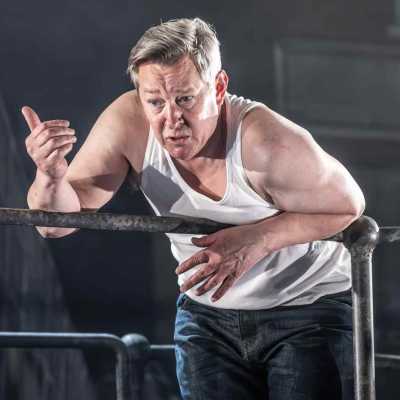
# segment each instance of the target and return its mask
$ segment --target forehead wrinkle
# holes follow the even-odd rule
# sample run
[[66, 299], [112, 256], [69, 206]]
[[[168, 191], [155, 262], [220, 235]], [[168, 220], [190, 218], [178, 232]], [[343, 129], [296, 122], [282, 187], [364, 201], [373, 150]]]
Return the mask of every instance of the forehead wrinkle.
[[195, 77], [193, 77], [192, 71], [185, 69], [181, 69], [177, 71], [171, 71], [171, 73], [163, 76], [164, 84], [165, 89], [169, 92], [177, 93], [186, 92], [192, 89], [196, 85], [193, 85], [193, 81]]
[[178, 79], [172, 78], [174, 79], [165, 79], [157, 79], [159, 85], [155, 86], [156, 87], [150, 86], [143, 86], [143, 92], [147, 94], [153, 95], [157, 95], [163, 93], [171, 93], [181, 95], [194, 92], [198, 90], [198, 87], [192, 83], [192, 81], [186, 79], [184, 80]]
[[201, 78], [196, 69], [193, 63], [190, 59], [185, 59], [173, 65], [153, 64], [147, 64], [143, 71], [150, 80], [145, 83], [143, 87], [143, 92], [150, 94], [156, 94], [167, 93], [182, 94], [197, 90], [199, 85], [195, 83], [202, 82]]

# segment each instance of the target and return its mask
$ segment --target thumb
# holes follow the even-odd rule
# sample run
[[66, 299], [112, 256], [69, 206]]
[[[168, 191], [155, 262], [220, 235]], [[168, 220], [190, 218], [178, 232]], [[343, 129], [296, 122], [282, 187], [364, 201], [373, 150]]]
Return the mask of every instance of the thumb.
[[31, 131], [33, 131], [41, 122], [41, 121], [37, 113], [31, 108], [27, 106], [23, 106], [25, 107], [22, 107], [21, 111]]
[[207, 247], [213, 244], [214, 243], [216, 238], [214, 234], [210, 234], [202, 237], [192, 237], [191, 240], [194, 245], [200, 247]]

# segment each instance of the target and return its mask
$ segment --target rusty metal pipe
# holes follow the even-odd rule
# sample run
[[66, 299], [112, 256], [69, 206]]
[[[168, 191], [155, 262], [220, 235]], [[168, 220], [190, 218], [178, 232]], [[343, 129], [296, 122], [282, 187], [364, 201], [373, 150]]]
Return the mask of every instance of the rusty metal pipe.
[[364, 216], [356, 221], [343, 232], [343, 242], [350, 252], [352, 263], [352, 288], [353, 310], [353, 349], [355, 388], [355, 400], [375, 400], [375, 373], [374, 350], [373, 294], [372, 283], [372, 254], [379, 240], [379, 228], [376, 222], [371, 218]]
[[[378, 224], [371, 218], [363, 216], [342, 232], [328, 239], [343, 242], [350, 252], [352, 261], [353, 308], [355, 388], [356, 400], [375, 400], [374, 328], [373, 321], [372, 268], [372, 253], [378, 243], [400, 241], [400, 227], [382, 227], [380, 235]], [[176, 233], [207, 234], [232, 226], [205, 219], [175, 216], [167, 217], [125, 215], [87, 212], [71, 213], [48, 212], [39, 210], [12, 209], [0, 208], [0, 224], [84, 228], [89, 229]]]
[[232, 226], [207, 219], [182, 216], [171, 216], [167, 217], [155, 216], [143, 216], [124, 214], [118, 214], [98, 212], [74, 212], [70, 213], [23, 209], [0, 208], [0, 225], [21, 225], [51, 227], [62, 227], [92, 229], [96, 230], [129, 231], [177, 233], [208, 234]]

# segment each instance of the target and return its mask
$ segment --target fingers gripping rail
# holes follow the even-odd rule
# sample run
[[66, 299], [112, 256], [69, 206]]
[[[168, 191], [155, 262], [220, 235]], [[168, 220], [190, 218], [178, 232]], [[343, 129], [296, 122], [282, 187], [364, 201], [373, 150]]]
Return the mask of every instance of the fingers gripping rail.
[[[362, 216], [344, 231], [328, 239], [341, 242], [347, 247], [351, 255], [352, 269], [353, 324], [354, 328], [353, 337], [355, 376], [355, 400], [375, 400], [375, 368], [374, 345], [373, 307], [372, 284], [372, 255], [375, 248], [379, 243], [400, 241], [400, 227], [385, 227], [379, 228], [376, 222], [370, 217]], [[140, 216], [119, 214], [86, 212], [74, 213], [61, 213], [32, 210], [0, 208], [0, 224], [12, 225], [49, 226], [105, 230], [203, 234], [208, 234], [232, 226], [205, 219], [175, 216], [169, 217]], [[130, 386], [132, 382], [136, 396], [132, 398], [139, 398], [140, 394], [139, 382], [137, 372], [130, 370], [127, 360], [129, 359], [124, 340], [108, 335], [92, 339], [86, 338], [77, 339], [70, 334], [69, 338], [60, 336], [57, 340], [78, 340], [79, 347], [90, 345], [99, 339], [113, 346], [117, 354], [117, 390], [118, 400], [127, 400], [132, 392]], [[20, 334], [8, 332], [0, 336], [0, 347], [9, 347], [13, 340], [27, 340], [31, 345], [37, 343], [33, 337], [15, 336]], [[40, 337], [41, 347], [52, 347], [56, 340], [49, 336]], [[130, 340], [130, 349], [142, 348], [135, 341]], [[139, 335], [128, 335], [131, 339]], [[59, 345], [54, 347], [67, 347]], [[378, 355], [382, 358], [386, 355]]]

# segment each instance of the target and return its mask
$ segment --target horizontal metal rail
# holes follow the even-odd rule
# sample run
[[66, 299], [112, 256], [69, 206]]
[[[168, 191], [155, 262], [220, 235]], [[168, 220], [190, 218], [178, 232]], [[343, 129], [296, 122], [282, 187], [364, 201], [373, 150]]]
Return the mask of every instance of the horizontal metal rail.
[[[133, 382], [131, 380], [132, 375], [130, 372], [129, 352], [127, 347], [123, 340], [116, 336], [109, 334], [77, 333], [52, 333], [22, 332], [0, 332], [0, 348], [59, 348], [70, 349], [103, 348], [112, 350], [116, 357], [116, 368], [115, 372], [116, 382], [116, 396], [117, 400], [132, 400], [134, 393], [137, 388], [131, 386]], [[135, 395], [135, 399], [139, 397]]]
[[22, 225], [48, 227], [59, 227], [78, 228], [98, 230], [125, 231], [155, 232], [170, 233], [192, 233], [190, 234], [212, 233], [231, 226], [230, 224], [225, 224], [202, 218], [195, 218], [183, 216], [171, 216], [167, 217], [153, 216], [144, 216], [125, 214], [118, 214], [99, 212], [79, 212], [73, 213], [51, 212], [39, 210], [0, 208], [0, 225]]
[[400, 241], [400, 227], [398, 226], [388, 226], [386, 227], [380, 227], [379, 234], [379, 243], [391, 243], [393, 242]]
[[[352, 282], [354, 341], [355, 385], [355, 400], [375, 400], [375, 373], [373, 323], [372, 268], [372, 254], [376, 246], [380, 243], [387, 243], [400, 241], [400, 227], [387, 227], [379, 228], [375, 221], [364, 215], [342, 232], [325, 240], [333, 240], [341, 242], [347, 247], [351, 255], [352, 263]], [[48, 212], [39, 210], [32, 210], [0, 208], [0, 224], [13, 225], [23, 225], [53, 227], [67, 227], [89, 229], [128, 231], [198, 234], [207, 234], [233, 226], [209, 220], [182, 216], [161, 217], [157, 216], [142, 216], [121, 214], [85, 212], [71, 213]]]
[[400, 355], [388, 354], [380, 353], [376, 353], [375, 355], [375, 359], [378, 366], [382, 368], [391, 368], [400, 369]]
[[175, 346], [173, 345], [156, 345], [152, 344], [154, 345], [150, 345], [150, 351], [154, 353], [155, 352], [170, 352], [175, 350]]

